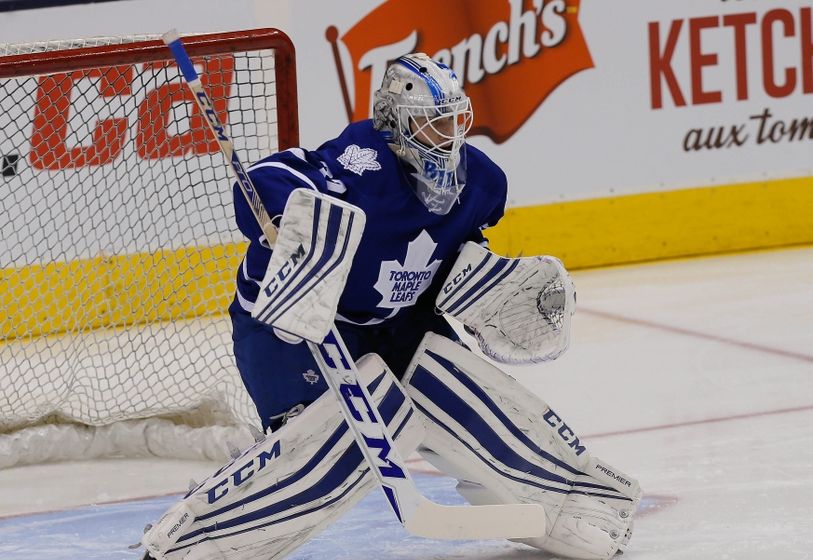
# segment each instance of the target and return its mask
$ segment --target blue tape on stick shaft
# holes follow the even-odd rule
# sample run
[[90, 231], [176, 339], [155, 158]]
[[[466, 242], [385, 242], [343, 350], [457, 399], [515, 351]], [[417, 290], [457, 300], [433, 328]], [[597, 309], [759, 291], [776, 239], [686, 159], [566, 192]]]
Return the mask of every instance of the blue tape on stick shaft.
[[199, 79], [198, 75], [191, 60], [185, 50], [178, 34], [174, 30], [167, 33], [162, 37], [164, 41], [170, 49], [184, 77], [187, 82], [193, 82]]

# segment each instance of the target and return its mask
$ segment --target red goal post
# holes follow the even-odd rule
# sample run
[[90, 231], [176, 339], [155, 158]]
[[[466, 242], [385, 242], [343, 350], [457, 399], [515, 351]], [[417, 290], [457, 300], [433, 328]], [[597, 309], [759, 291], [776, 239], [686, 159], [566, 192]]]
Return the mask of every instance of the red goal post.
[[[247, 424], [259, 424], [233, 363], [227, 307], [234, 293], [234, 277], [245, 246], [232, 218], [230, 169], [210, 137], [168, 50], [158, 36], [100, 38], [0, 46], [0, 210], [6, 218], [0, 229], [0, 468], [28, 462], [118, 454], [155, 453], [168, 456], [224, 458], [224, 437], [238, 445], [249, 440]], [[241, 159], [248, 163], [299, 143], [295, 56], [291, 40], [278, 29], [257, 30], [184, 36], [184, 42], [223, 121], [228, 125]], [[113, 448], [113, 441], [126, 441], [126, 449]], [[51, 437], [61, 438], [61, 445], [50, 446]]]

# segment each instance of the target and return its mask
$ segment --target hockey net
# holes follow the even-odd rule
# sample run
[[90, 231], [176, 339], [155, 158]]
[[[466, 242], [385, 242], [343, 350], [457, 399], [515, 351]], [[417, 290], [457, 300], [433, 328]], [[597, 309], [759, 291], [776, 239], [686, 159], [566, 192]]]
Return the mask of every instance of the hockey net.
[[[259, 424], [253, 405], [243, 389], [231, 353], [230, 323], [226, 310], [234, 293], [234, 277], [244, 246], [234, 223], [230, 171], [159, 37], [140, 36], [0, 46], [0, 229], [0, 468], [25, 463], [116, 455], [154, 454], [181, 457], [225, 458], [224, 439], [238, 446], [251, 438], [246, 426]], [[248, 163], [298, 143], [294, 53], [289, 39], [279, 31], [269, 29], [244, 32], [194, 35], [183, 39], [222, 120], [228, 125], [241, 160]]]

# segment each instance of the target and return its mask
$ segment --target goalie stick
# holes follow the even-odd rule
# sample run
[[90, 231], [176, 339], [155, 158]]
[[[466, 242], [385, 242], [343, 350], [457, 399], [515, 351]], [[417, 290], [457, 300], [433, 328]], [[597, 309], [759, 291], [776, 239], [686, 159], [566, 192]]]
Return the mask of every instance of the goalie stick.
[[[538, 504], [518, 504], [446, 506], [430, 501], [419, 492], [377, 409], [372, 400], [366, 387], [360, 382], [355, 364], [334, 324], [322, 343], [308, 341], [308, 345], [330, 388], [339, 402], [347, 424], [397, 518], [410, 533], [427, 538], [453, 539], [534, 538], [546, 535], [546, 518], [544, 508]], [[192, 62], [189, 58], [176, 31], [172, 30], [162, 36], [172, 53], [200, 111], [204, 114], [211, 130], [236, 176], [242, 191], [270, 246], [274, 244], [276, 232], [260, 199], [203, 87]]]

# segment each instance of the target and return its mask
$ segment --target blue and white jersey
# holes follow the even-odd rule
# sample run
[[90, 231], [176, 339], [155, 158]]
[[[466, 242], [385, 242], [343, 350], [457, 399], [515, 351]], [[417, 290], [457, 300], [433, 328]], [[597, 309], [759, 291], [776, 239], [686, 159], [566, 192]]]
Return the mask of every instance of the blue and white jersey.
[[[249, 175], [270, 216], [282, 215], [289, 194], [296, 188], [313, 188], [360, 207], [367, 214], [366, 227], [338, 306], [337, 320], [362, 325], [407, 320], [421, 296], [422, 305], [431, 306], [463, 243], [470, 240], [484, 242], [481, 229], [495, 224], [503, 215], [507, 192], [507, 180], [502, 170], [480, 151], [468, 144], [464, 147], [467, 164], [467, 180], [458, 202], [447, 215], [433, 214], [419, 201], [410, 183], [414, 179], [368, 120], [351, 124], [336, 138], [311, 151], [295, 148], [271, 155], [249, 167]], [[250, 242], [237, 276], [237, 292], [234, 305], [250, 313], [272, 252], [260, 243], [262, 233], [241, 191], [235, 184], [234, 192], [236, 220], [239, 228]]]

